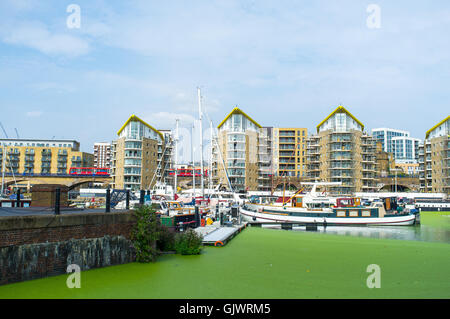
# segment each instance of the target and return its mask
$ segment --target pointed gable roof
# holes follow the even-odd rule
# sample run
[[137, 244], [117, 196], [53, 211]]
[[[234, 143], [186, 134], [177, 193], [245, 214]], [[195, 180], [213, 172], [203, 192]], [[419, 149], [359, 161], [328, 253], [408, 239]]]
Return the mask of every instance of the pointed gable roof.
[[164, 135], [159, 131], [144, 121], [135, 115], [133, 113], [119, 130], [117, 133], [117, 135], [121, 135], [120, 134], [127, 125], [132, 121], [136, 121], [140, 122], [146, 126], [147, 127], [156, 132], [161, 138], [164, 142]]
[[259, 124], [244, 112], [239, 108], [236, 106], [225, 118], [218, 126], [219, 129], [231, 116], [231, 115], [236, 114], [241, 114], [244, 116], [253, 123], [260, 128], [262, 128], [263, 127]]
[[449, 120], [450, 120], [450, 116], [448, 116], [437, 124], [427, 131], [426, 132], [426, 139], [428, 138], [431, 132], [444, 123]]
[[364, 130], [364, 125], [354, 116], [346, 109], [341, 105], [340, 105], [331, 113], [321, 122], [317, 125], [317, 132], [319, 131], [319, 127], [323, 125], [328, 119], [336, 113], [345, 113], [351, 117], [354, 120], [361, 126], [362, 130]]

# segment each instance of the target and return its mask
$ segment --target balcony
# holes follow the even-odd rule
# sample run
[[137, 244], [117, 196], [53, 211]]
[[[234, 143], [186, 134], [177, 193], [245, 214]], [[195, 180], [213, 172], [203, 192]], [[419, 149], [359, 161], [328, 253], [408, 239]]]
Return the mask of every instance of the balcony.
[[292, 131], [279, 131], [279, 136], [282, 137], [286, 137], [284, 136], [291, 137], [295, 137], [295, 130], [294, 132]]
[[295, 144], [295, 138], [280, 138], [279, 140], [279, 144]]

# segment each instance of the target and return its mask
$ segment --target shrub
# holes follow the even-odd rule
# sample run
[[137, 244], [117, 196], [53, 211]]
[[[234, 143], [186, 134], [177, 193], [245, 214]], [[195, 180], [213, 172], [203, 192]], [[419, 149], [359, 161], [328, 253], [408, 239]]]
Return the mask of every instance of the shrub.
[[175, 249], [177, 253], [184, 255], [191, 255], [200, 254], [202, 247], [202, 242], [203, 238], [202, 235], [198, 234], [192, 229], [188, 229], [186, 232], [177, 234], [175, 241]]
[[166, 226], [162, 225], [160, 225], [159, 239], [157, 241], [157, 248], [162, 251], [171, 251], [175, 250], [175, 231], [172, 229]]
[[136, 251], [136, 261], [141, 262], [146, 262], [155, 261], [160, 252], [157, 247], [156, 244], [161, 232], [159, 222], [154, 209], [146, 205], [144, 205], [133, 211], [137, 219], [136, 224], [133, 229], [131, 234], [131, 238]]

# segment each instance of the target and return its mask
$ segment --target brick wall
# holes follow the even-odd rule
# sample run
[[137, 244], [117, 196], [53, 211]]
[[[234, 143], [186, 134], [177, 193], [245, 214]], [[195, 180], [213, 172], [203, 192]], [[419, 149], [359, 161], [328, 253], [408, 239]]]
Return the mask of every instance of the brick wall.
[[118, 213], [87, 213], [58, 215], [26, 216], [0, 217], [0, 247], [37, 243], [52, 242], [58, 242], [72, 239], [97, 238], [107, 235], [114, 236], [121, 235], [129, 239], [134, 222], [134, 216], [129, 212], [122, 212]]
[[78, 264], [82, 270], [130, 262], [134, 261], [134, 251], [130, 237], [132, 228], [135, 222], [134, 216], [129, 211], [119, 213], [90, 213], [38, 216], [0, 217], [0, 284], [4, 284], [66, 273], [66, 267], [73, 263]]

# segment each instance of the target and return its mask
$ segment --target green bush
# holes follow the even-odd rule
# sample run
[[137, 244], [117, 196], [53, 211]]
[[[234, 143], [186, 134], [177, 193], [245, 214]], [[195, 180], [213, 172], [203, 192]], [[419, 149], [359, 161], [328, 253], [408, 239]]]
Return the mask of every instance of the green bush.
[[157, 241], [157, 248], [162, 251], [171, 251], [175, 250], [175, 231], [172, 229], [166, 226], [162, 225], [160, 225], [160, 235]]
[[200, 254], [202, 247], [202, 242], [203, 238], [202, 235], [198, 234], [192, 229], [188, 229], [186, 232], [180, 233], [176, 235], [175, 242], [175, 249], [177, 253], [184, 255], [191, 255]]
[[146, 262], [155, 261], [160, 252], [157, 247], [157, 241], [160, 236], [161, 229], [160, 228], [160, 224], [154, 209], [147, 205], [143, 205], [134, 211], [137, 220], [131, 234], [131, 238], [136, 251], [136, 261], [141, 262]]

